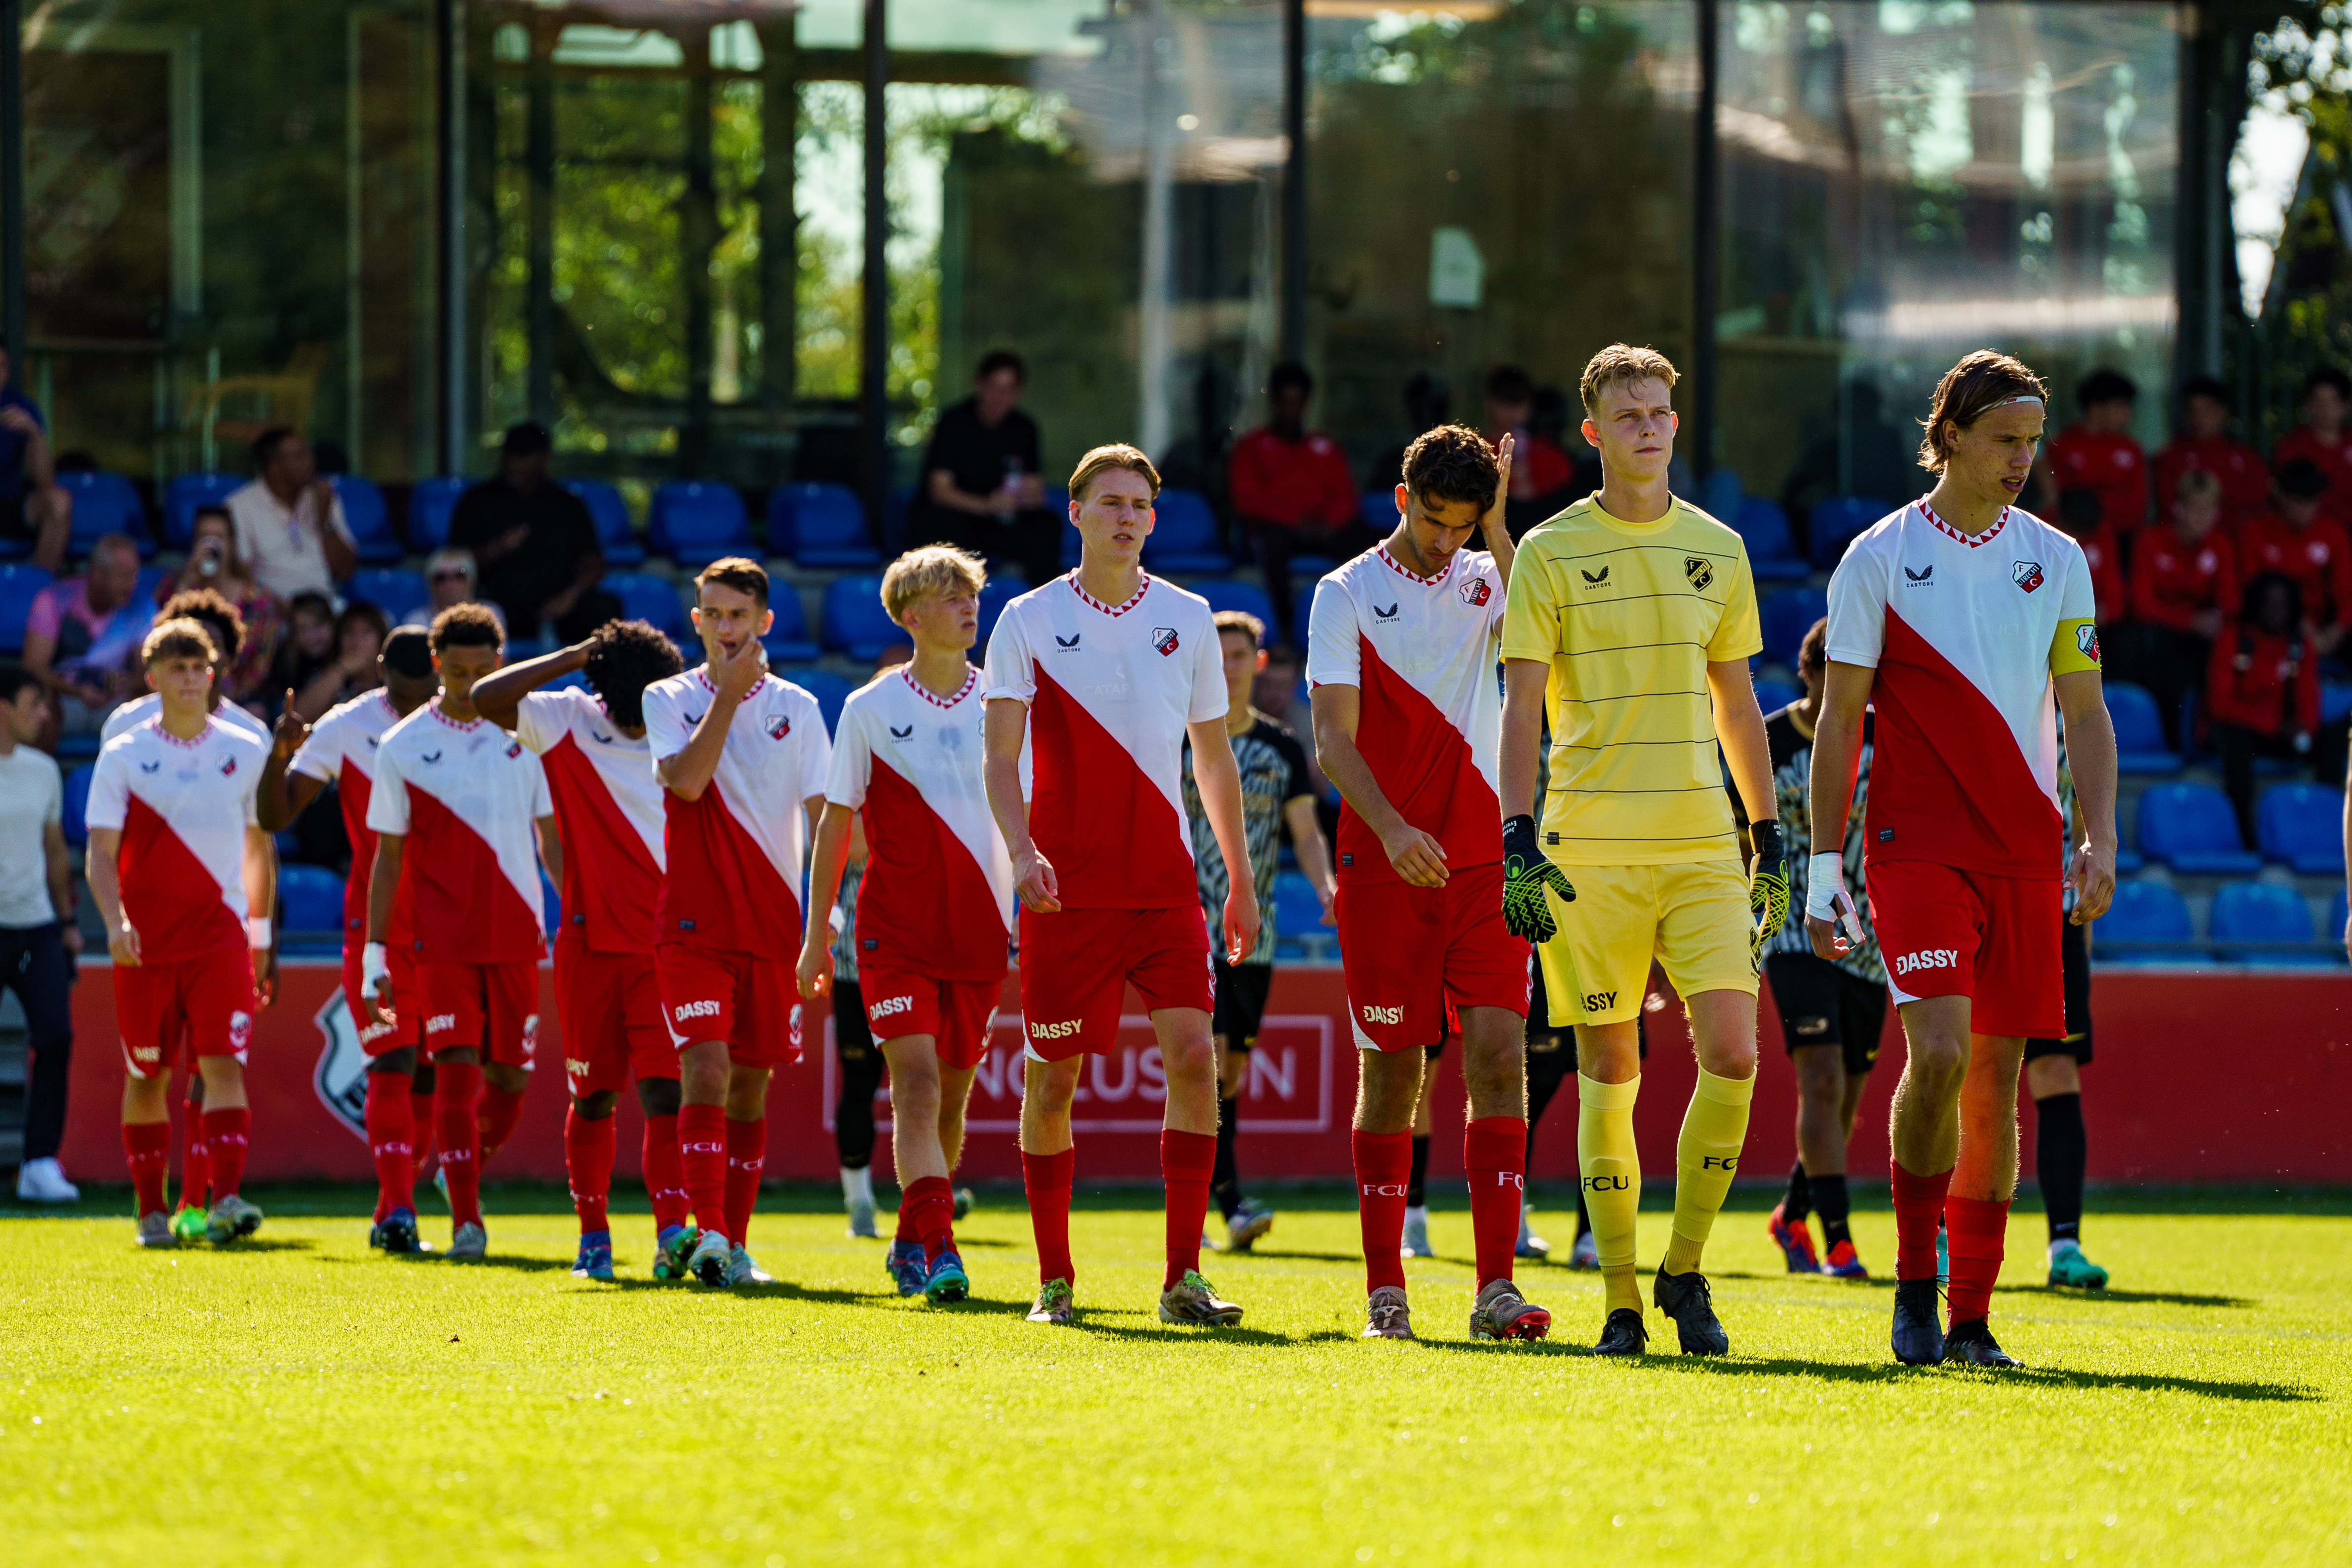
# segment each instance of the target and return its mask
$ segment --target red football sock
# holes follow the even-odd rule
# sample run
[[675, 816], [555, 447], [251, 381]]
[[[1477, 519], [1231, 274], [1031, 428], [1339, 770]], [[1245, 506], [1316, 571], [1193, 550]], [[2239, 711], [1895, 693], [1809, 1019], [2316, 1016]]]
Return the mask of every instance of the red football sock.
[[1075, 1285], [1075, 1270], [1069, 1249], [1069, 1218], [1074, 1180], [1075, 1147], [1056, 1154], [1041, 1155], [1022, 1152], [1024, 1177], [1038, 1258], [1040, 1283], [1059, 1279]]
[[1187, 1270], [1198, 1270], [1203, 1222], [1208, 1207], [1216, 1151], [1216, 1135], [1163, 1129], [1160, 1146], [1165, 1192], [1165, 1232], [1166, 1260], [1162, 1290], [1174, 1286]]
[[379, 1181], [379, 1196], [374, 1217], [379, 1224], [397, 1208], [414, 1209], [414, 1126], [409, 1079], [404, 1074], [373, 1071], [366, 1076], [365, 1130]]
[[246, 1106], [230, 1109], [206, 1109], [203, 1113], [204, 1134], [209, 1157], [211, 1190], [214, 1202], [238, 1194], [248, 1151], [250, 1112]]
[[182, 1205], [207, 1206], [210, 1180], [210, 1159], [203, 1130], [203, 1113], [200, 1103], [189, 1102], [184, 1105], [184, 1146], [180, 1201]]
[[728, 1168], [726, 1123], [722, 1105], [688, 1104], [683, 1106], [677, 1120], [683, 1182], [696, 1221], [704, 1231], [724, 1234]]
[[641, 1146], [642, 1168], [657, 1232], [686, 1224], [689, 1217], [689, 1206], [679, 1157], [678, 1115], [646, 1115]]
[[766, 1117], [750, 1121], [727, 1120], [725, 1126], [725, 1158], [724, 1194], [725, 1234], [735, 1246], [747, 1246], [748, 1226], [752, 1213], [763, 1167], [766, 1135]]
[[1471, 1200], [1477, 1285], [1482, 1290], [1492, 1281], [1511, 1279], [1524, 1192], [1524, 1168], [1528, 1130], [1523, 1117], [1484, 1117], [1467, 1122], [1465, 1136], [1465, 1167]]
[[897, 1213], [897, 1221], [893, 1240], [898, 1243], [920, 1242], [922, 1234], [917, 1225], [913, 1197], [914, 1187], [908, 1186], [902, 1189]]
[[597, 1120], [583, 1118], [575, 1105], [568, 1111], [565, 1127], [565, 1157], [571, 1194], [583, 1235], [609, 1229], [608, 1199], [616, 1146], [616, 1130], [612, 1114]]
[[481, 1089], [481, 1070], [478, 1062], [436, 1062], [435, 1123], [454, 1227], [483, 1222], [479, 1200], [479, 1126], [477, 1103]]
[[1412, 1155], [1412, 1135], [1408, 1133], [1388, 1134], [1354, 1131], [1351, 1135], [1353, 1164], [1359, 1189], [1360, 1220], [1366, 1267], [1368, 1293], [1384, 1287], [1405, 1288], [1406, 1281], [1401, 1253]]
[[1898, 1235], [1896, 1273], [1897, 1281], [1932, 1279], [1936, 1276], [1936, 1239], [1945, 1214], [1950, 1170], [1930, 1176], [1914, 1175], [1890, 1155], [1890, 1174]]
[[165, 1185], [173, 1131], [169, 1122], [144, 1124], [124, 1124], [121, 1130], [124, 1147], [136, 1194], [136, 1210], [139, 1217], [165, 1211]]
[[906, 1187], [900, 1207], [902, 1227], [910, 1223], [924, 1249], [927, 1261], [935, 1261], [942, 1252], [955, 1249], [952, 1231], [953, 1197], [949, 1179], [942, 1177], [920, 1178]]
[[412, 1135], [412, 1166], [421, 1171], [430, 1153], [436, 1129], [436, 1089], [429, 1087], [419, 1089], [412, 1087], [410, 1092]]
[[485, 1164], [509, 1141], [520, 1117], [523, 1101], [523, 1091], [504, 1089], [486, 1083], [481, 1091], [478, 1113], [481, 1162]]
[[1950, 1323], [1957, 1324], [1987, 1318], [1990, 1298], [2003, 1261], [2009, 1202], [1947, 1197], [1945, 1204], [1950, 1265], [1948, 1296]]

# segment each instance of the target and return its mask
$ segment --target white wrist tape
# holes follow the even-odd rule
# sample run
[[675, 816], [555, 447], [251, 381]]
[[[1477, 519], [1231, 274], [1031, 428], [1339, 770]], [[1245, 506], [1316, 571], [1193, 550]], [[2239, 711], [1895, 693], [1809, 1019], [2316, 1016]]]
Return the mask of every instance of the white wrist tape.
[[257, 951], [273, 948], [277, 939], [272, 921], [268, 917], [247, 916], [244, 923], [249, 948]]
[[380, 995], [384, 982], [390, 979], [387, 951], [385, 944], [371, 942], [364, 946], [362, 955], [362, 995], [371, 997]]
[[1835, 895], [1843, 890], [1843, 856], [1838, 851], [1825, 851], [1811, 853], [1808, 863], [1806, 914], [1808, 917], [1830, 920], [1833, 918]]

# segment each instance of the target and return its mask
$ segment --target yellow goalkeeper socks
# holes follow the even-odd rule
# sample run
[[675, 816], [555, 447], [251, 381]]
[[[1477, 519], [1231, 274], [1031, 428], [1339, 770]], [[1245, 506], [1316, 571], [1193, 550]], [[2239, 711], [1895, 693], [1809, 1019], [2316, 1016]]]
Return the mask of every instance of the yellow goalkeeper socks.
[[1715, 1217], [1724, 1202], [1735, 1175], [1748, 1120], [1754, 1080], [1719, 1077], [1699, 1068], [1696, 1085], [1683, 1124], [1678, 1144], [1678, 1169], [1674, 1231], [1664, 1264], [1666, 1273], [1682, 1274], [1696, 1269]]
[[1578, 1073], [1579, 1102], [1578, 1145], [1585, 1200], [1603, 1278], [1606, 1310], [1642, 1309], [1634, 1260], [1636, 1222], [1641, 1197], [1641, 1170], [1632, 1119], [1640, 1084], [1639, 1076], [1622, 1083], [1605, 1083]]

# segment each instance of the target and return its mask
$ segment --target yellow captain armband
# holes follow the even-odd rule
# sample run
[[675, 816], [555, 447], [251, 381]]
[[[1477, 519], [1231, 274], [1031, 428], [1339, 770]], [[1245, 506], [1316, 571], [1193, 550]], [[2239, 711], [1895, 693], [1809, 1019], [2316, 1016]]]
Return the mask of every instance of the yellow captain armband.
[[2049, 667], [2053, 675], [2098, 670], [2102, 667], [2097, 629], [2094, 621], [2085, 618], [2063, 620], [2059, 622], [2050, 652]]

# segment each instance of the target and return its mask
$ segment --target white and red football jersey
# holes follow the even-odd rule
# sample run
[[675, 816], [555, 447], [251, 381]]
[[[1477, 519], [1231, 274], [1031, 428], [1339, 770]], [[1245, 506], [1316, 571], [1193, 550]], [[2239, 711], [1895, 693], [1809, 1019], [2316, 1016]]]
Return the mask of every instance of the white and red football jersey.
[[519, 704], [515, 735], [542, 760], [565, 851], [561, 894], [564, 928], [584, 937], [592, 950], [651, 954], [663, 873], [666, 793], [652, 768], [650, 741], [643, 735], [633, 739], [612, 722], [600, 700], [582, 689], [528, 693]]
[[[100, 747], [138, 726], [160, 716], [161, 698], [151, 692], [121, 704], [109, 713], [100, 728]], [[237, 705], [225, 700], [211, 713], [215, 721], [269, 742], [272, 738], [269, 727]]]
[[826, 800], [864, 813], [868, 858], [856, 904], [857, 963], [948, 979], [992, 980], [1005, 974], [1015, 906], [1011, 860], [985, 798], [981, 673], [971, 669], [956, 696], [944, 700], [915, 682], [909, 667], [904, 665], [851, 695], [837, 723]]
[[[785, 960], [797, 956], [801, 938], [799, 889], [807, 847], [805, 800], [823, 796], [832, 752], [816, 699], [803, 689], [768, 673], [746, 694], [730, 725], [717, 768], [700, 799], [691, 802], [666, 790], [666, 870], [657, 913], [656, 939]], [[704, 666], [699, 666], [646, 687], [644, 709], [653, 764], [682, 753], [717, 695]]]
[[1828, 659], [1874, 669], [1875, 743], [1865, 825], [1865, 862], [1921, 860], [2004, 876], [2056, 879], [2064, 829], [2059, 807], [2053, 674], [2100, 667], [2093, 587], [2084, 553], [2073, 538], [2021, 509], [2006, 507], [1994, 526], [1974, 538], [1961, 534], [1919, 501], [1889, 516], [1853, 541], [1833, 575], [1829, 594]]
[[400, 894], [409, 901], [415, 956], [425, 961], [488, 963], [536, 960], [543, 948], [543, 907], [534, 825], [553, 811], [540, 758], [520, 741], [484, 718], [460, 724], [442, 715], [436, 697], [395, 725], [382, 737], [366, 825], [375, 833], [404, 835]]
[[215, 719], [192, 741], [173, 737], [155, 720], [134, 727], [103, 747], [94, 768], [86, 812], [87, 826], [122, 833], [118, 862], [123, 913], [140, 936], [142, 959], [148, 963], [174, 962], [247, 946], [243, 923], [248, 908], [241, 874], [247, 827], [256, 824], [256, 795], [268, 745]]
[[1124, 605], [1105, 605], [1079, 588], [1076, 570], [1012, 601], [998, 621], [987, 653], [982, 695], [1027, 703], [1033, 779], [1029, 831], [1038, 851], [1055, 869], [1060, 904], [1068, 908], [1171, 908], [1198, 904], [1196, 878], [1181, 801], [1181, 759], [1189, 724], [1223, 716], [1227, 703], [1213, 612], [1205, 600], [1148, 574]]
[[[382, 737], [401, 719], [380, 687], [335, 706], [319, 720], [289, 764], [289, 771], [335, 785], [352, 855], [344, 902], [345, 930], [350, 939], [363, 942], [376, 836], [367, 822]], [[404, 948], [414, 940], [405, 880], [396, 892], [387, 937], [388, 946]]]
[[[1502, 861], [1498, 797], [1500, 695], [1496, 668], [1506, 601], [1505, 585], [1491, 552], [1459, 550], [1433, 578], [1412, 573], [1382, 546], [1341, 565], [1318, 583], [1310, 612], [1307, 676], [1310, 685], [1355, 685], [1362, 695], [1356, 744], [1384, 795], [1409, 824], [1438, 839], [1454, 870]], [[1339, 820], [1336, 875], [1344, 883], [1398, 880], [1379, 839], [1344, 801]]]

